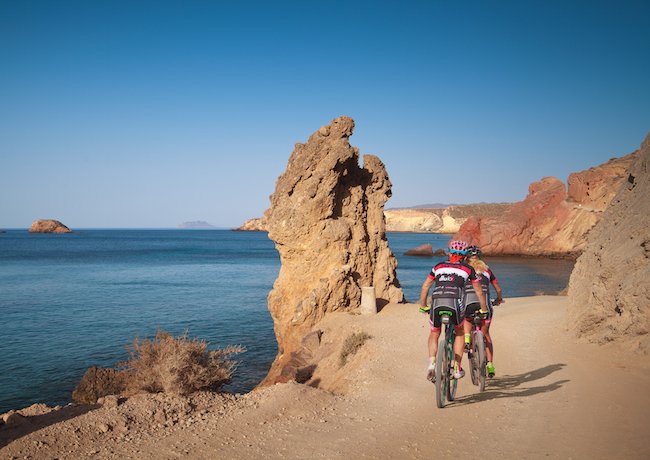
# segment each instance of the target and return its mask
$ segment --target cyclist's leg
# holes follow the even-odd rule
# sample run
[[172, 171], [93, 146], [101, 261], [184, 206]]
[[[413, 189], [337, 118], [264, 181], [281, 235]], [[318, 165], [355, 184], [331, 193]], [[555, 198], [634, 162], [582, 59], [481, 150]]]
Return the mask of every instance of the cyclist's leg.
[[493, 344], [492, 339], [489, 332], [490, 328], [491, 320], [486, 320], [483, 325], [481, 329], [485, 338], [486, 344], [486, 349], [487, 359], [489, 362], [493, 362]]
[[441, 326], [439, 318], [436, 321], [436, 309], [432, 308], [430, 312], [429, 322], [430, 326], [430, 332], [428, 340], [428, 348], [429, 354], [427, 372], [427, 379], [432, 381], [435, 376], [435, 360], [438, 348], [438, 341], [441, 331]]
[[464, 337], [465, 347], [468, 351], [471, 343], [471, 331], [473, 327], [472, 320], [474, 315], [480, 308], [480, 304], [476, 303], [471, 303], [466, 307], [465, 314], [465, 320], [463, 325], [464, 329]]

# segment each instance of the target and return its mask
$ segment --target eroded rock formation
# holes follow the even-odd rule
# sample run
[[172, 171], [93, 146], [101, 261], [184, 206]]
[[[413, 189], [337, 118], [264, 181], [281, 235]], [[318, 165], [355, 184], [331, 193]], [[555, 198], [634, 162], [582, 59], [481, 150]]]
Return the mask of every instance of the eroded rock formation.
[[29, 232], [34, 233], [71, 233], [72, 231], [58, 220], [45, 219], [43, 220], [38, 220], [33, 222], [30, 228]]
[[[634, 338], [650, 332], [650, 284], [647, 279], [650, 272], [650, 134], [645, 140], [624, 182], [605, 211], [602, 218], [590, 232], [586, 249], [577, 261], [569, 282], [569, 314], [568, 323], [578, 335], [592, 341], [600, 343], [625, 338]], [[597, 205], [602, 203], [601, 196], [590, 193]]]
[[627, 177], [627, 171], [638, 153], [635, 152], [624, 157], [611, 160], [601, 165], [582, 172], [571, 174], [568, 179], [569, 186], [568, 191], [562, 181], [553, 177], [547, 177], [530, 185], [528, 195], [523, 201], [513, 204], [503, 215], [496, 217], [470, 217], [464, 222], [459, 231], [454, 237], [479, 245], [486, 254], [513, 254], [555, 256], [576, 256], [585, 249], [587, 233], [601, 218], [605, 208]]
[[281, 259], [280, 273], [267, 299], [273, 320], [279, 351], [265, 383], [301, 379], [301, 373], [308, 372], [311, 353], [314, 326], [330, 311], [355, 311], [359, 308], [362, 286], [374, 286], [379, 303], [402, 302], [404, 298], [396, 276], [396, 260], [389, 248], [385, 233], [383, 208], [391, 193], [391, 184], [383, 164], [376, 156], [364, 155], [363, 167], [359, 167], [359, 150], [348, 143], [354, 127], [354, 121], [348, 117], [340, 117], [315, 132], [305, 144], [296, 144], [285, 171], [278, 179], [269, 210], [265, 213], [270, 238], [275, 242]]
[[260, 218], [256, 218], [250, 219], [245, 222], [239, 227], [234, 230], [241, 231], [267, 231], [267, 219], [264, 217]]

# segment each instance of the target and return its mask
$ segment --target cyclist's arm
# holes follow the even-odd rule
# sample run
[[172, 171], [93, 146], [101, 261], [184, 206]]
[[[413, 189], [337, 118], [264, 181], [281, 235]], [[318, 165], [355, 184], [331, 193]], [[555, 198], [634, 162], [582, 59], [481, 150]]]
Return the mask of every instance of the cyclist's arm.
[[435, 281], [435, 280], [431, 275], [427, 277], [427, 278], [422, 285], [420, 294], [419, 303], [421, 307], [426, 307], [427, 305], [426, 303], [429, 290]]
[[480, 310], [483, 314], [488, 312], [486, 301], [479, 281], [477, 280], [472, 282], [472, 286], [479, 300], [480, 306]]
[[497, 296], [496, 300], [497, 304], [505, 302], [504, 301], [502, 297], [502, 290], [497, 280], [495, 279], [492, 283], [493, 287], [494, 286]]

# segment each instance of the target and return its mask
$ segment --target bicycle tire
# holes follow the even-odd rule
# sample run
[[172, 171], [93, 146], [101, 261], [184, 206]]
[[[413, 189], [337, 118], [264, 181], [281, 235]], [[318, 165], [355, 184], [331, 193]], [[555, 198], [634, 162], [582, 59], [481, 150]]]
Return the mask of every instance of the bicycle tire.
[[475, 337], [472, 333], [472, 346], [470, 351], [468, 354], [470, 368], [470, 372], [471, 380], [473, 385], [478, 386], [479, 382], [478, 375], [479, 374], [478, 370], [477, 355], [474, 351], [473, 343], [475, 342]]
[[[436, 356], [436, 363], [435, 367], [436, 377], [435, 383], [436, 397], [437, 408], [443, 408], [445, 404], [445, 401], [449, 379], [448, 366], [449, 368], [448, 357], [446, 347], [446, 338], [444, 333], [441, 333], [438, 343], [438, 348]], [[443, 324], [443, 330], [445, 327]]]
[[456, 393], [458, 381], [457, 379], [451, 379], [450, 376], [453, 369], [451, 365], [454, 359], [454, 351], [453, 346], [454, 340], [452, 335], [451, 341], [447, 342], [448, 351], [447, 352], [449, 363], [447, 373], [448, 378], [449, 382], [447, 389], [447, 398], [449, 402], [454, 401]]
[[479, 392], [483, 392], [485, 390], [486, 382], [486, 363], [487, 365], [486, 352], [485, 341], [483, 333], [481, 331], [477, 331], [475, 335], [474, 352], [476, 356], [478, 372], [478, 382]]

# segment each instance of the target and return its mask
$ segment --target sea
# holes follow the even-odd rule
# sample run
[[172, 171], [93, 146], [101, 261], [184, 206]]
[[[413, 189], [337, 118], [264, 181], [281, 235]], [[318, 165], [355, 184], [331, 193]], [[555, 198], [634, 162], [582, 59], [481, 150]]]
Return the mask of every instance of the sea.
[[[38, 403], [63, 406], [71, 401], [71, 392], [90, 366], [111, 367], [128, 358], [127, 346], [136, 338], [152, 338], [158, 330], [208, 341], [210, 350], [236, 344], [246, 347], [246, 351], [236, 357], [239, 363], [233, 379], [224, 389], [234, 393], [248, 392], [264, 378], [277, 351], [272, 320], [267, 307], [267, 296], [279, 272], [280, 260], [274, 245], [265, 232], [240, 232], [228, 230], [138, 230], [98, 229], [78, 230], [71, 234], [30, 234], [24, 229], [12, 229], [0, 235], [0, 413]], [[537, 258], [500, 257], [486, 259], [500, 281], [505, 298], [555, 293], [565, 289], [574, 261]], [[404, 256], [406, 250], [429, 242], [435, 248], [445, 248], [450, 235], [410, 233], [387, 233], [389, 245], [398, 259], [397, 275], [409, 302], [417, 302], [420, 287], [433, 265], [442, 258]]]

